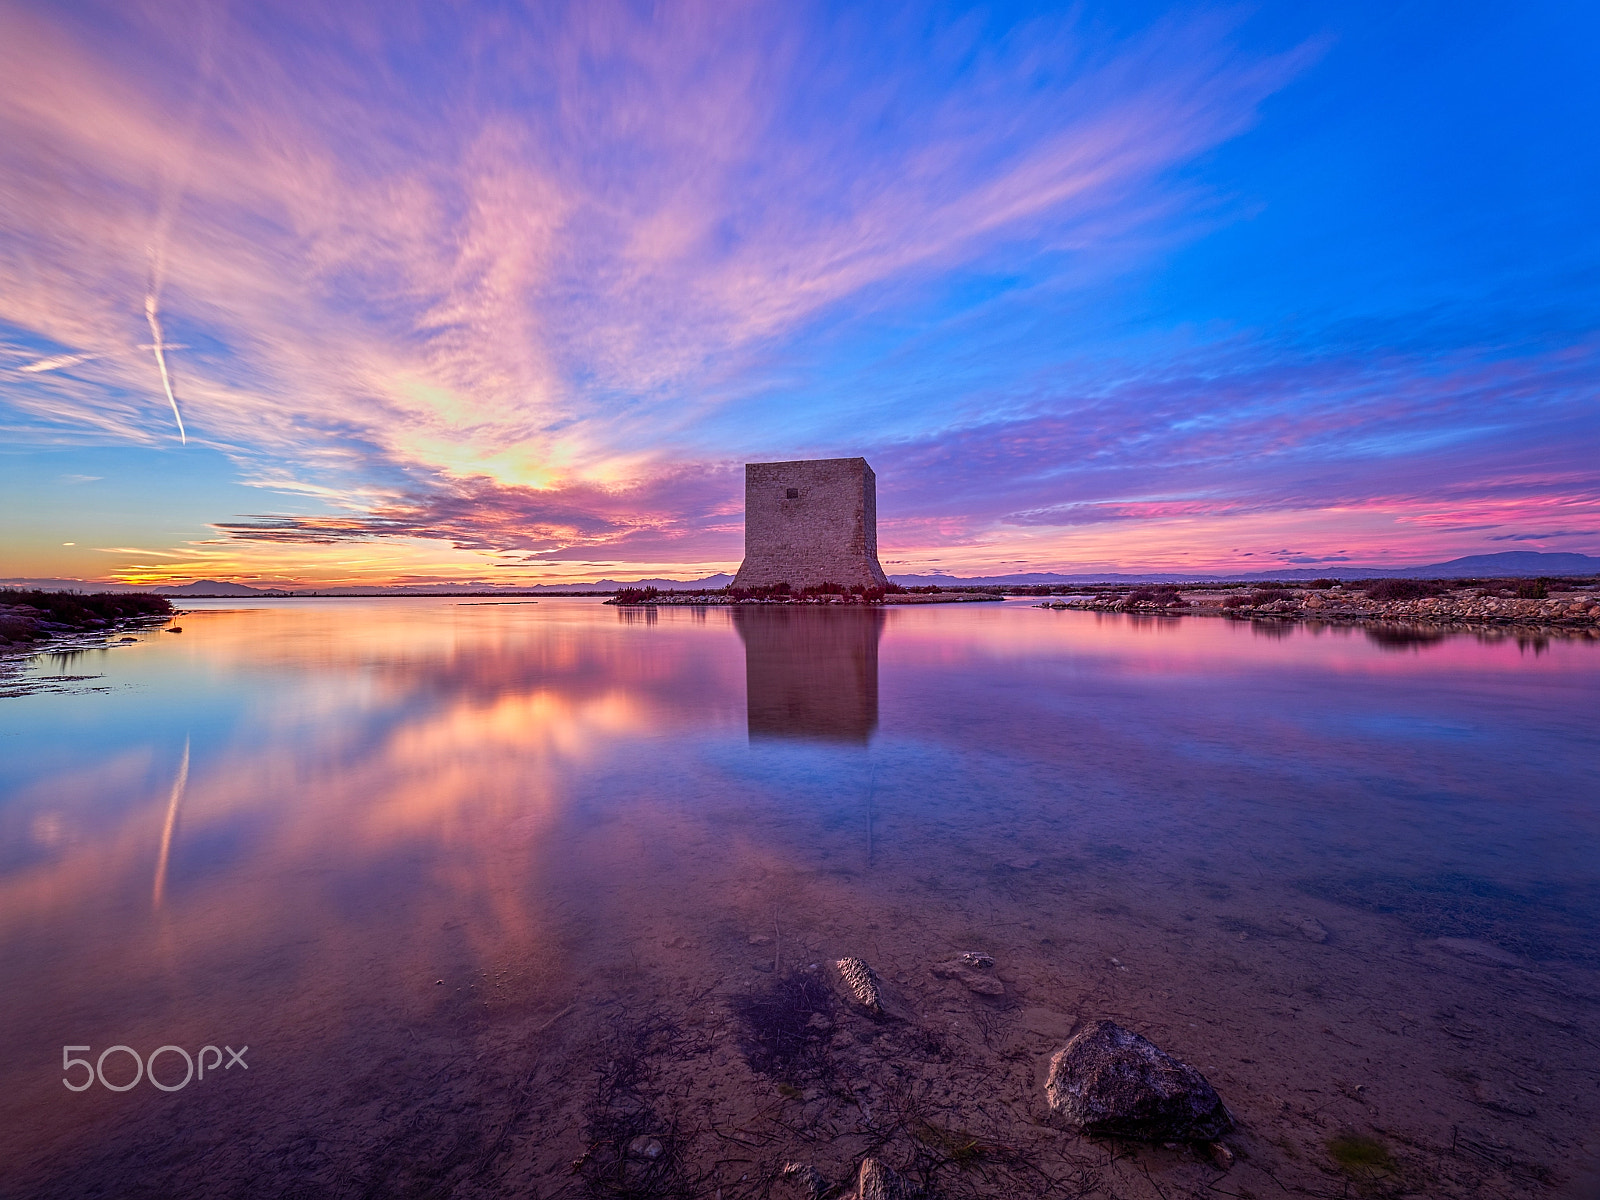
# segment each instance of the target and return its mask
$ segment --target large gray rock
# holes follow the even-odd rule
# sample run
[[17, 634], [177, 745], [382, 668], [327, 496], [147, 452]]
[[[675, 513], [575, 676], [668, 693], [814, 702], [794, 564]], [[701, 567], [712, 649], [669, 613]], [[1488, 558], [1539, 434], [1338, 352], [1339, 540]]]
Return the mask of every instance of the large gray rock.
[[1050, 1108], [1081, 1133], [1166, 1142], [1213, 1141], [1231, 1129], [1233, 1123], [1219, 1096], [1198, 1070], [1172, 1057], [1144, 1038], [1103, 1019], [1074, 1035], [1052, 1059], [1045, 1089]]

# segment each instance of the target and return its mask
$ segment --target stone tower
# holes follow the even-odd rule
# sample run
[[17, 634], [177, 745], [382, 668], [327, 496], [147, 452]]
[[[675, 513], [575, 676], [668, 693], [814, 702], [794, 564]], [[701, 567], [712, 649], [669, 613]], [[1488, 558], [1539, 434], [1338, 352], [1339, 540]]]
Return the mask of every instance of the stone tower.
[[745, 557], [732, 586], [750, 588], [786, 583], [796, 590], [827, 583], [849, 586], [883, 586], [888, 582], [877, 557], [875, 475], [863, 457], [746, 464]]

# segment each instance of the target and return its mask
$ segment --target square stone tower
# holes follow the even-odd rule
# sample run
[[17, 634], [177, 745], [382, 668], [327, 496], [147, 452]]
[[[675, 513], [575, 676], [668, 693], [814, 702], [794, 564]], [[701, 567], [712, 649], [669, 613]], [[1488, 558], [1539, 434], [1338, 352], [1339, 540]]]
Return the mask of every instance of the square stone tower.
[[767, 587], [786, 582], [795, 590], [827, 583], [851, 586], [884, 586], [888, 581], [877, 558], [875, 474], [864, 458], [851, 458], [746, 464], [745, 556], [733, 587]]

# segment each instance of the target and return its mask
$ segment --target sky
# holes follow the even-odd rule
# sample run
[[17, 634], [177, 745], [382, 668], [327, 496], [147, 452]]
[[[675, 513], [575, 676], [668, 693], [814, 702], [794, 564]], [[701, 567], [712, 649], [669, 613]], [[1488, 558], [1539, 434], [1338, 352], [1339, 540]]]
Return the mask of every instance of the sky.
[[1600, 10], [1588, 3], [1086, 4], [457, 3], [0, 2], [0, 577], [143, 584], [213, 579], [265, 586], [412, 583], [532, 584], [652, 576], [697, 579], [741, 560], [743, 462], [864, 455], [877, 472], [880, 556], [890, 573], [1394, 567], [1506, 550], [1600, 552]]

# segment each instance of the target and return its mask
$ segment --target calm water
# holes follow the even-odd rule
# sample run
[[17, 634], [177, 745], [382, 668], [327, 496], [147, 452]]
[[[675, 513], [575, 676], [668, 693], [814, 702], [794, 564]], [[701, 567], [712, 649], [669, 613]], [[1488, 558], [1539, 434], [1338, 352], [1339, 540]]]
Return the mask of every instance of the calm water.
[[[575, 598], [516, 604], [435, 599], [201, 603], [179, 633], [31, 665], [36, 690], [0, 700], [0, 1186], [6, 1195], [766, 1195], [784, 1161], [811, 1162], [831, 1184], [872, 1151], [953, 1195], [1183, 1195], [1212, 1183], [1230, 1194], [1590, 1195], [1600, 1109], [1600, 644], [1452, 638], [1430, 642], [1209, 620], [1154, 621], [1002, 604], [858, 611], [622, 610]], [[1048, 1127], [1040, 1103], [1047, 1056], [1081, 1020], [1109, 1015], [1203, 1069], [1240, 1121], [1227, 1176], [1188, 1148], [1109, 1149]], [[249, 1049], [176, 1091], [63, 1087], [63, 1046], [92, 1061], [111, 1046]], [[817, 993], [828, 960], [857, 953], [897, 988], [913, 1020], [875, 1027]], [[927, 969], [967, 948], [992, 953], [1007, 994], [984, 997]], [[101, 1064], [107, 1085], [134, 1079], [132, 1056], [116, 1050]], [[153, 1069], [169, 1087], [185, 1075], [183, 1056], [168, 1050]]]

